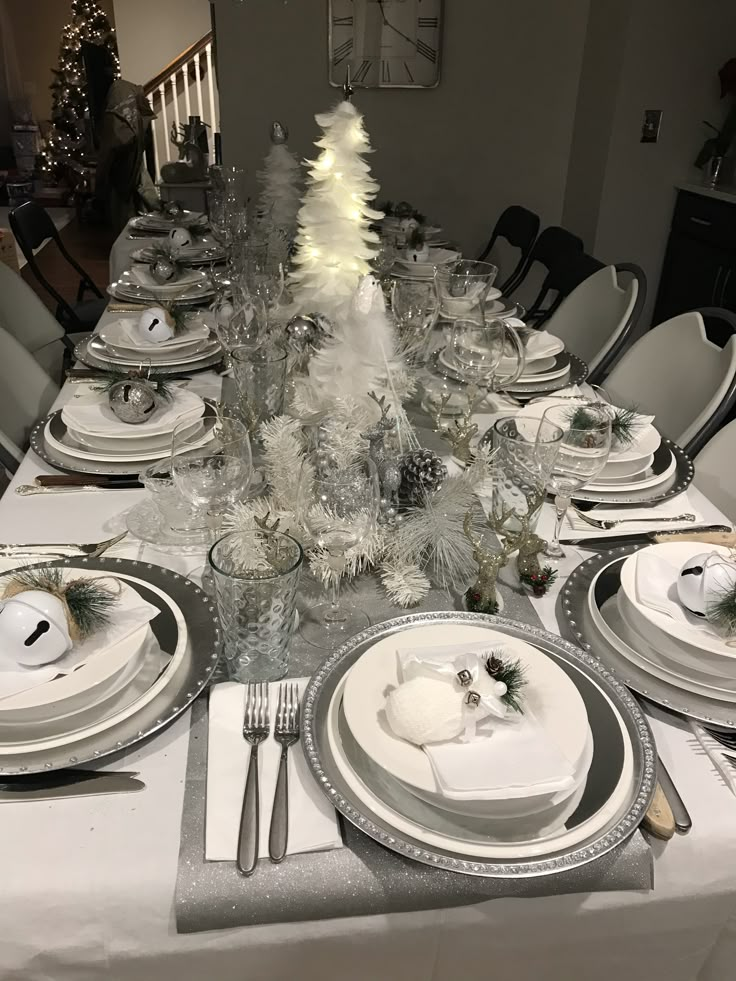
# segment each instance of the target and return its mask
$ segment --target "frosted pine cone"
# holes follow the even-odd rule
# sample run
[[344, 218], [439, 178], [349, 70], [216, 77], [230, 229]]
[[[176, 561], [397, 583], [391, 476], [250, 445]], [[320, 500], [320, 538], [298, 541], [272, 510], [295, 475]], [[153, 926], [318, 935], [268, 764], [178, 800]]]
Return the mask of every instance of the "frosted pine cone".
[[422, 505], [425, 495], [438, 491], [448, 474], [447, 469], [439, 456], [427, 449], [409, 450], [403, 457], [401, 463], [401, 477], [400, 496], [402, 500], [409, 504]]

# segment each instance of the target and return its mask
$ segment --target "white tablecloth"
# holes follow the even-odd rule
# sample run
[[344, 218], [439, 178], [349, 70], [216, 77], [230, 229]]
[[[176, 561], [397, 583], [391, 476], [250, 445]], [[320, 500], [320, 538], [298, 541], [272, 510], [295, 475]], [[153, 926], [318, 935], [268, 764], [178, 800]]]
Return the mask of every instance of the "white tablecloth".
[[[174, 930], [173, 905], [188, 736], [188, 715], [114, 767], [139, 770], [147, 788], [141, 794], [39, 803], [0, 803], [0, 980], [26, 981], [258, 981], [350, 979], [354, 981], [660, 981], [731, 981], [736, 974], [736, 799], [727, 792], [707, 760], [696, 752], [686, 730], [659, 715], [652, 718], [659, 749], [692, 814], [693, 832], [655, 845], [655, 887], [650, 893], [605, 893], [527, 900], [499, 900], [460, 909], [247, 928], [180, 936]], [[23, 498], [13, 494], [13, 487], [51, 470], [30, 453], [0, 504], [0, 542], [91, 541], [108, 536], [122, 526], [121, 513], [142, 498], [142, 490]], [[200, 562], [133, 546], [127, 554], [185, 571]], [[555, 630], [556, 588], [536, 605], [546, 626]], [[211, 395], [220, 383], [215, 375], [200, 375], [192, 387]], [[721, 516], [695, 491], [694, 501], [711, 521]], [[59, 402], [73, 395], [76, 388], [67, 384]]]

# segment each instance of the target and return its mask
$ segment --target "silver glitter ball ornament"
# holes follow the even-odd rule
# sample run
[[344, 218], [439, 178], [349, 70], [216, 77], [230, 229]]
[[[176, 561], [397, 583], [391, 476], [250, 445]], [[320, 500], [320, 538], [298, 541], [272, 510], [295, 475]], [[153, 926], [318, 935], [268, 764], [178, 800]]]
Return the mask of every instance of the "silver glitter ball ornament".
[[164, 215], [168, 218], [174, 220], [178, 220], [183, 216], [184, 211], [180, 203], [176, 201], [168, 201], [163, 206]]
[[162, 285], [173, 281], [177, 275], [177, 265], [172, 261], [165, 258], [159, 258], [150, 264], [150, 269], [151, 275], [155, 282]]
[[320, 332], [317, 324], [311, 315], [296, 315], [288, 321], [285, 329], [288, 340], [293, 349], [299, 352], [303, 352], [314, 345]]
[[133, 425], [138, 425], [145, 422], [152, 417], [158, 405], [156, 395], [150, 384], [142, 379], [128, 379], [115, 383], [111, 388], [109, 394], [109, 404], [112, 411], [121, 422]]

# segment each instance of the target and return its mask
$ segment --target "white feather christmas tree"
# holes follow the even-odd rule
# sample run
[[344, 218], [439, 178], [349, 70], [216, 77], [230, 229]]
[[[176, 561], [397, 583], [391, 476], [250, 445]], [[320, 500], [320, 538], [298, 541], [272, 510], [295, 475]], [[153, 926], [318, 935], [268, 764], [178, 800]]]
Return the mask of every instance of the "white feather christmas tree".
[[275, 228], [289, 241], [294, 237], [297, 226], [297, 216], [300, 206], [302, 189], [301, 167], [296, 157], [287, 147], [288, 130], [277, 121], [272, 124], [271, 140], [272, 145], [265, 159], [263, 169], [256, 174], [262, 189], [259, 204], [259, 211], [264, 217], [269, 218]]
[[336, 322], [346, 310], [361, 277], [370, 272], [370, 263], [377, 251], [378, 235], [369, 229], [370, 223], [384, 216], [369, 206], [379, 188], [362, 156], [371, 150], [361, 115], [347, 99], [326, 113], [317, 115], [316, 120], [324, 134], [315, 144], [322, 152], [310, 165], [307, 190], [298, 217], [299, 228], [296, 238], [297, 246], [290, 283], [293, 297], [301, 312], [320, 311]]

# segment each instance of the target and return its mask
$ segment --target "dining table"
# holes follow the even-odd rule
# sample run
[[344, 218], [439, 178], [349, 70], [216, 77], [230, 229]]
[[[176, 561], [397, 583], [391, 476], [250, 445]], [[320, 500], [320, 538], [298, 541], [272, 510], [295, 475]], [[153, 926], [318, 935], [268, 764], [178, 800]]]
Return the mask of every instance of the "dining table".
[[[649, 889], [580, 892], [534, 898], [499, 898], [457, 907], [296, 920], [184, 933], [177, 931], [175, 899], [192, 709], [147, 741], [100, 764], [99, 769], [137, 771], [146, 786], [140, 793], [42, 801], [0, 802], [0, 979], [12, 981], [216, 981], [311, 981], [348, 978], [352, 981], [493, 981], [731, 981], [736, 966], [736, 800], [681, 718], [645, 704], [659, 753], [691, 814], [693, 830], [668, 841], [651, 840], [652, 877]], [[55, 470], [29, 450], [0, 502], [0, 543], [95, 542], [125, 531], [125, 513], [144, 498], [144, 489], [82, 490], [74, 493], [22, 496], [15, 489]], [[593, 547], [567, 546], [559, 577], [546, 595], [530, 601], [546, 630], [560, 633], [559, 593], [570, 573]], [[162, 550], [127, 537], [109, 553], [190, 573], [203, 557]], [[187, 386], [199, 395], [218, 398], [224, 378], [212, 370], [194, 374]], [[708, 523], [730, 523], [693, 485], [688, 498]], [[79, 396], [80, 384], [63, 385], [54, 409]], [[539, 531], [551, 531], [553, 508], [545, 503]], [[113, 253], [116, 257], [141, 243], [120, 239]], [[117, 315], [105, 312], [101, 327]], [[315, 649], [313, 669], [323, 655]], [[253, 880], [242, 879], [244, 893]]]

